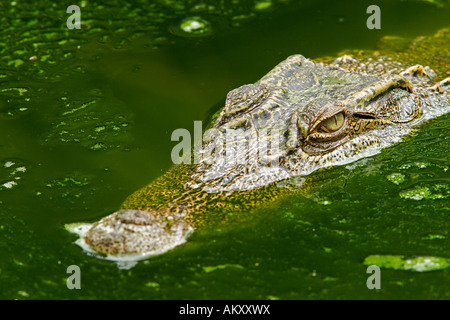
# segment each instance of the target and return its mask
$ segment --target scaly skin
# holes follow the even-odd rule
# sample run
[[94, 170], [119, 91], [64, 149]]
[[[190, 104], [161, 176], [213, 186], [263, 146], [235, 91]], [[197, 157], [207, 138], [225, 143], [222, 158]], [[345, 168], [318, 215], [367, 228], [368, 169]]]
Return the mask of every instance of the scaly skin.
[[[212, 127], [205, 136], [201, 160], [197, 165], [175, 165], [162, 176], [147, 186], [128, 197], [121, 210], [102, 219], [93, 225], [84, 237], [85, 242], [93, 251], [118, 256], [130, 254], [152, 255], [164, 252], [182, 243], [192, 231], [218, 221], [225, 221], [230, 213], [248, 211], [292, 193], [289, 189], [278, 187], [280, 181], [299, 176], [305, 176], [318, 169], [350, 162], [377, 153], [380, 149], [396, 143], [413, 128], [427, 120], [450, 111], [450, 77], [436, 83], [432, 80], [449, 69], [448, 49], [450, 45], [448, 30], [444, 29], [432, 37], [419, 40], [441, 45], [443, 49], [435, 51], [438, 72], [418, 64], [403, 64], [378, 52], [369, 55], [359, 52], [352, 56], [346, 55], [334, 60], [326, 59], [314, 62], [299, 55], [289, 57], [256, 83], [239, 87], [228, 94], [225, 106], [214, 118]], [[411, 57], [406, 53], [391, 54], [397, 59], [409, 62]], [[417, 56], [417, 60], [426, 61], [425, 54]], [[306, 193], [310, 184], [306, 183], [302, 191]]]

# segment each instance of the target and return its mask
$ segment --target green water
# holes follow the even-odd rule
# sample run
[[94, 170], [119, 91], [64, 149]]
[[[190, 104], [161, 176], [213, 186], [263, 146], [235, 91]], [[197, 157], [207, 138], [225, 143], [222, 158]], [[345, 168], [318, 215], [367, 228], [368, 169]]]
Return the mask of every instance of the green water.
[[[215, 226], [194, 234], [188, 243], [166, 254], [149, 259], [128, 270], [119, 269], [114, 263], [90, 257], [74, 244], [75, 237], [63, 229], [66, 223], [96, 220], [116, 210], [127, 196], [157, 177], [171, 165], [170, 152], [175, 143], [170, 141], [172, 130], [179, 128], [193, 129], [193, 120], [205, 120], [223, 101], [228, 91], [243, 84], [254, 82], [289, 55], [299, 53], [311, 58], [333, 55], [344, 49], [375, 49], [378, 39], [385, 35], [408, 37], [432, 34], [440, 28], [447, 27], [450, 8], [447, 1], [378, 1], [382, 14], [382, 30], [367, 30], [366, 25], [368, 1], [258, 1], [168, 1], [104, 2], [80, 1], [82, 25], [80, 30], [66, 29], [67, 5], [48, 2], [0, 2], [0, 242], [0, 299], [347, 299], [450, 298], [450, 235], [448, 139], [449, 115], [434, 119], [405, 142], [357, 163], [329, 170], [323, 185], [307, 196], [293, 196], [272, 207], [268, 204], [228, 225]], [[187, 17], [199, 16], [210, 24], [211, 33], [188, 38], [178, 28]], [[381, 290], [369, 290], [366, 285], [368, 265], [374, 261], [381, 266]], [[431, 256], [440, 267], [423, 270], [403, 267], [398, 255], [417, 263]], [[67, 290], [67, 268], [77, 264], [81, 270], [81, 290]]]

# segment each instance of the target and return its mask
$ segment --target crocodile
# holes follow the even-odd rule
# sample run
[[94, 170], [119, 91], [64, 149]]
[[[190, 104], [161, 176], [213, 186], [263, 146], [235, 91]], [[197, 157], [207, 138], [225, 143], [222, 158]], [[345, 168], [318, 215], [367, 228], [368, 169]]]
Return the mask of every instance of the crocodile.
[[[229, 92], [223, 108], [213, 116], [209, 129], [205, 131], [201, 151], [195, 155], [199, 163], [173, 165], [165, 174], [127, 198], [119, 210], [92, 224], [85, 226], [78, 243], [87, 250], [114, 259], [130, 257], [145, 257], [163, 253], [185, 242], [192, 232], [215, 222], [227, 220], [234, 213], [247, 212], [262, 204], [271, 202], [293, 192], [282, 182], [307, 176], [320, 169], [349, 163], [377, 153], [382, 149], [400, 141], [422, 123], [450, 111], [450, 77], [444, 77], [448, 64], [435, 71], [429, 66], [400, 62], [392, 57], [377, 52], [370, 55], [345, 54], [335, 59], [328, 58], [311, 60], [299, 54], [292, 55], [277, 65], [257, 82], [239, 87]], [[446, 43], [449, 31], [444, 31]]]

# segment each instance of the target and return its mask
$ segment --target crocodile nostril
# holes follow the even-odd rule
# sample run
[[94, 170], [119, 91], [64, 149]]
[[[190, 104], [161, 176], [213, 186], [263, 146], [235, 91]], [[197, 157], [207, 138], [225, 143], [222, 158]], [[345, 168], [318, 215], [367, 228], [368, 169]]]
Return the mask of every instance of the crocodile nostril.
[[120, 210], [117, 214], [118, 220], [119, 218], [122, 223], [138, 225], [149, 225], [155, 221], [156, 220], [154, 216], [150, 213], [145, 211], [135, 210]]

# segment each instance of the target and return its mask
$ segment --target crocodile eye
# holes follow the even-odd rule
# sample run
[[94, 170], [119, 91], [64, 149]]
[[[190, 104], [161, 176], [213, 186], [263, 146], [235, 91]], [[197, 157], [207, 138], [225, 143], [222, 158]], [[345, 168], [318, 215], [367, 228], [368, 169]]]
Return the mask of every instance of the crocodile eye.
[[328, 133], [332, 133], [337, 131], [342, 128], [343, 125], [345, 121], [345, 117], [343, 112], [341, 112], [337, 114], [321, 122], [321, 123], [318, 128], [320, 132]]

